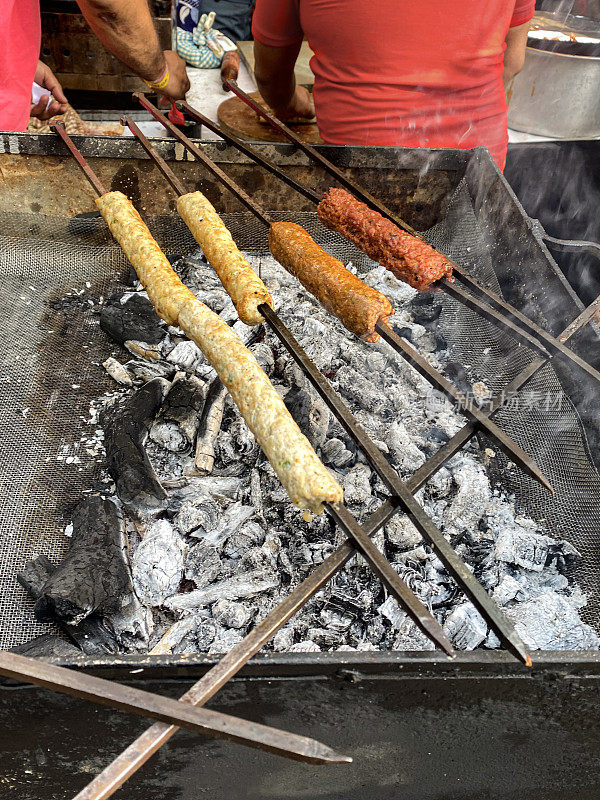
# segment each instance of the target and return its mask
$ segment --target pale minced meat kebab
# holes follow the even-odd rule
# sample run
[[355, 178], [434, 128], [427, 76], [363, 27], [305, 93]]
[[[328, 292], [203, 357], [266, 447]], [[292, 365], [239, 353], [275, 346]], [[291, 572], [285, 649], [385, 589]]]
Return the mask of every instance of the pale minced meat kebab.
[[137, 273], [159, 315], [169, 324], [180, 327], [201, 349], [230, 393], [248, 426], [265, 453], [293, 503], [301, 508], [307, 508], [316, 513], [322, 512], [325, 503], [334, 503], [343, 501], [343, 489], [322, 464], [308, 440], [301, 432], [269, 380], [254, 357], [228, 325], [199, 300], [181, 281], [138, 213], [126, 196], [120, 192], [110, 192], [96, 199], [97, 206]]

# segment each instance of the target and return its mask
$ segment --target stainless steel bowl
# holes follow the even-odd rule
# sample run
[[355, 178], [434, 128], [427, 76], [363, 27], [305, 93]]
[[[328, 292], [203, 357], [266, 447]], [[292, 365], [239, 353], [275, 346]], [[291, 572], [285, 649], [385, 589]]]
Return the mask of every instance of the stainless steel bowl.
[[508, 107], [508, 124], [511, 129], [559, 139], [572, 139], [600, 137], [600, 57], [569, 55], [527, 47], [524, 69], [513, 79], [507, 90]]

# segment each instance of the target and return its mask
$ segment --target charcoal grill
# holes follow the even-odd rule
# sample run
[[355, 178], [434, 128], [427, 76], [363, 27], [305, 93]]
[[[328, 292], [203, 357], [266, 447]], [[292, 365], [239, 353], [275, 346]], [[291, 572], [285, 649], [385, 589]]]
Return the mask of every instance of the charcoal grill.
[[[8, 498], [2, 513], [9, 546], [2, 560], [3, 585], [10, 587], [3, 600], [2, 629], [8, 636], [5, 647], [31, 637], [35, 630], [30, 607], [16, 588], [15, 573], [37, 551], [59, 559], [67, 547], [60, 524], [93, 477], [93, 466], [84, 460], [74, 469], [54, 458], [61, 441], [71, 442], [81, 436], [78, 417], [87, 415], [87, 402], [107, 389], [107, 380], [90, 363], [101, 360], [107, 345], [85, 313], [85, 294], [77, 296], [88, 280], [90, 292], [104, 293], [126, 269], [125, 259], [98, 218], [87, 216], [92, 198], [53, 136], [5, 135], [4, 174], [11, 188], [4, 197], [0, 223], [9, 288], [3, 299], [10, 332], [3, 344], [3, 362], [13, 367], [2, 390], [6, 417], [2, 419]], [[420, 229], [428, 228], [434, 241], [490, 289], [501, 289], [509, 300], [556, 335], [584, 308], [544, 247], [542, 232], [527, 218], [485, 151], [429, 151], [350, 148], [327, 148], [327, 155], [375, 194], [381, 196], [411, 224]], [[554, 363], [536, 376], [542, 391], [564, 392], [569, 398], [546, 414], [532, 408], [533, 415], [505, 411], [498, 416], [501, 425], [532, 453], [558, 490], [556, 500], [546, 498], [533, 482], [500, 466], [499, 475], [514, 490], [523, 510], [547, 520], [550, 531], [573, 542], [585, 556], [576, 576], [591, 599], [586, 620], [597, 626], [597, 592], [593, 538], [600, 519], [600, 481], [594, 460], [600, 435], [594, 399], [598, 387], [567, 365]], [[188, 252], [196, 246], [178, 218], [152, 213], [166, 208], [162, 183], [134, 141], [74, 138], [106, 184], [129, 194], [144, 213], [156, 237], [170, 255]], [[446, 298], [442, 321], [457, 362], [472, 364], [475, 372], [494, 390], [501, 390], [534, 355], [479, 318]], [[214, 144], [202, 146], [267, 207], [277, 209], [282, 217], [302, 222], [319, 242], [363, 269], [369, 262], [342, 239], [319, 228], [313, 211], [286, 187], [267, 180], [241, 156]], [[202, 190], [220, 210], [241, 249], [267, 251], [265, 232], [205, 173], [184, 161], [173, 142], [161, 141], [157, 147], [179, 176]], [[205, 659], [173, 656], [114, 659], [81, 658], [76, 663], [94, 668], [136, 663], [165, 675], [168, 670], [198, 669]], [[319, 174], [292, 147], [270, 146], [260, 149], [288, 171], [320, 190], [330, 185], [327, 176]], [[598, 331], [591, 322], [575, 337], [573, 348], [592, 365], [598, 366]], [[481, 667], [504, 663], [502, 654], [474, 655]], [[411, 660], [410, 654], [390, 654], [388, 664]], [[41, 215], [42, 209], [51, 195], [53, 215]], [[14, 211], [16, 198], [33, 213]], [[382, 664], [389, 654], [378, 656], [371, 661]], [[481, 344], [481, 354], [473, 351], [474, 340]], [[299, 660], [312, 663], [309, 655]]]

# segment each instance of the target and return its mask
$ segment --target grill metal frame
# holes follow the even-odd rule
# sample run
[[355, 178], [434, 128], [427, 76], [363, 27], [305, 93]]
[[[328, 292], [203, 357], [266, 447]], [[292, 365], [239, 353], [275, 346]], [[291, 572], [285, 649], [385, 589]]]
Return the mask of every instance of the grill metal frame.
[[[365, 170], [415, 169], [422, 171], [428, 166], [453, 173], [457, 180], [476, 164], [484, 164], [487, 171], [497, 171], [486, 152], [479, 147], [474, 151], [436, 151], [420, 152], [407, 149], [340, 147], [323, 146], [324, 154], [342, 168], [360, 174]], [[110, 659], [82, 656], [66, 663], [89, 669], [106, 669], [110, 663], [118, 669], [118, 663], [136, 664], [145, 669], [158, 668], [164, 676], [168, 674], [197, 674], [204, 671], [202, 666], [215, 661], [206, 657], [172, 656], [135, 656]], [[106, 140], [101, 137], [74, 137], [75, 141], [86, 157], [94, 158], [95, 164], [106, 166], [114, 174], [114, 159], [145, 159], [145, 154], [137, 142], [127, 138]], [[0, 151], [10, 157], [18, 154], [30, 157], [59, 155], [64, 160], [62, 146], [53, 134], [0, 134]], [[496, 186], [505, 193], [505, 199], [520, 212], [518, 221], [552, 264], [557, 278], [574, 311], [573, 317], [583, 310], [583, 305], [554, 262], [544, 243], [544, 232], [537, 223], [526, 216], [507, 183], [501, 176]], [[442, 655], [402, 653], [362, 654], [350, 660], [358, 667], [376, 663], [378, 670], [386, 665], [415, 664], [415, 656], [424, 656], [428, 666], [443, 672], [447, 667], [447, 659]], [[291, 172], [314, 175], [307, 160], [289, 145], [267, 145], [256, 148]], [[177, 149], [172, 140], [165, 139], [152, 142], [177, 173], [197, 177], [197, 172]], [[218, 162], [234, 165], [251, 164], [250, 160], [222, 144], [197, 142], [198, 146], [205, 150]], [[459, 654], [455, 666], [479, 664], [485, 669], [504, 668], [505, 654], [493, 653]], [[556, 656], [560, 663], [585, 663], [592, 667], [599, 663], [598, 653], [560, 655]], [[282, 661], [307, 665], [323, 661], [312, 654], [301, 657], [295, 655]], [[539, 666], [555, 663], [551, 653], [544, 653]], [[265, 662], [265, 656], [257, 656], [252, 661]], [[412, 222], [418, 225], [418, 209]], [[147, 172], [146, 166], [139, 165], [140, 171]], [[122, 188], [113, 184], [111, 188]]]

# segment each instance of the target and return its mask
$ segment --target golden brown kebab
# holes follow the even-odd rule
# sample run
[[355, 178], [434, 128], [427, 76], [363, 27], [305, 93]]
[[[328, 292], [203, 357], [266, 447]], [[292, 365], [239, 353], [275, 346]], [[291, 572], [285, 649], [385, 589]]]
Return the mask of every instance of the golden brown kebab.
[[[268, 378], [254, 357], [231, 328], [196, 297], [181, 281], [128, 198], [120, 192], [108, 192], [96, 200], [99, 210], [136, 271], [158, 313], [168, 324], [180, 327], [198, 346], [207, 357], [231, 395], [248, 426], [266, 455], [294, 504], [317, 513], [322, 512], [325, 503], [341, 502], [343, 498], [342, 488], [322, 464], [308, 440], [301, 432]], [[237, 297], [241, 305], [245, 296], [242, 291]]]

